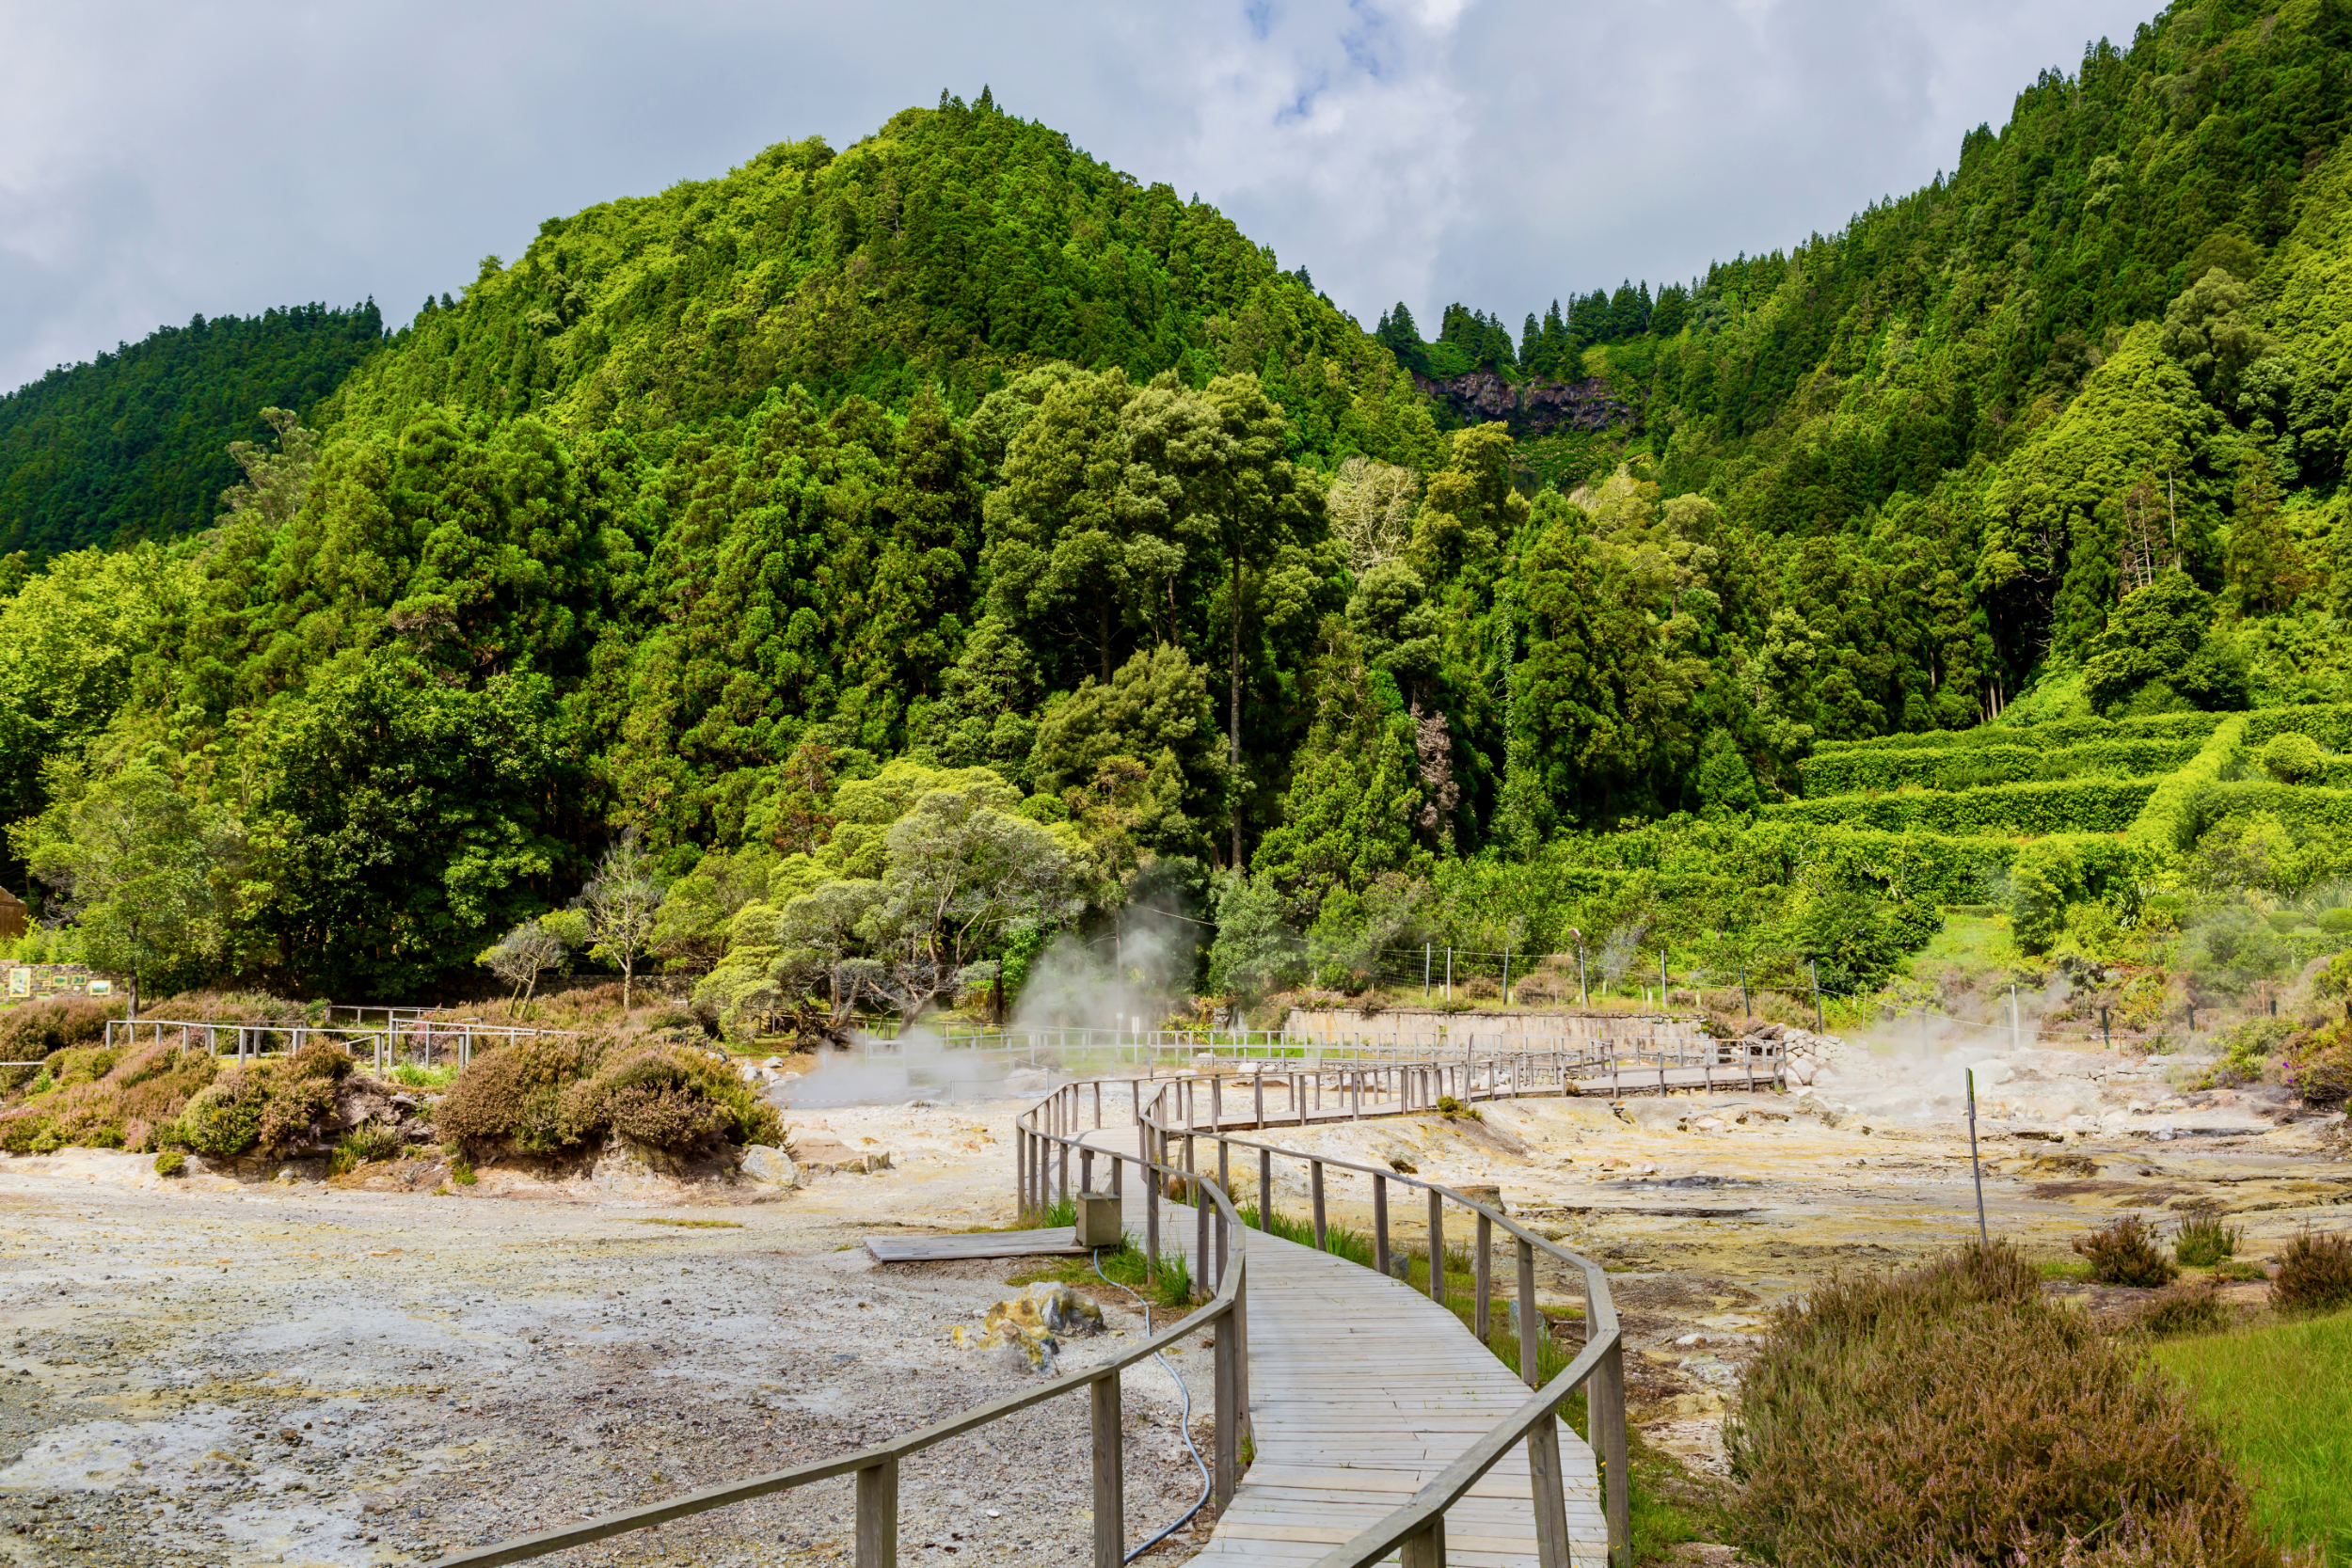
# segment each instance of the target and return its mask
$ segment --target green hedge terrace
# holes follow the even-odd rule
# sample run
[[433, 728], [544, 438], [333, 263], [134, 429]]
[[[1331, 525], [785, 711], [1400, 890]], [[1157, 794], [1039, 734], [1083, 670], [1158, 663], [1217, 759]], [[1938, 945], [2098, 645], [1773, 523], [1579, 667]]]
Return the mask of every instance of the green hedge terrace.
[[2051, 750], [2018, 744], [1922, 749], [1850, 749], [1811, 756], [1801, 765], [1800, 775], [1805, 795], [1841, 795], [1910, 786], [1951, 790], [2007, 784], [2057, 781], [2091, 774], [2124, 779], [2168, 773], [2190, 761], [2202, 744], [2201, 739], [2137, 738], [2097, 740]]
[[[2097, 740], [2199, 740], [2210, 735], [2223, 716], [2212, 713], [2191, 712], [2145, 716], [2111, 721], [2092, 718], [2055, 721], [2040, 724], [2005, 726], [1996, 722], [1966, 730], [1908, 732], [1856, 740], [1825, 740], [1816, 744], [1815, 755], [1880, 750], [1941, 750], [1990, 746], [2024, 746], [2041, 749], [2072, 746]], [[2334, 712], [2334, 705], [2266, 710], [2275, 714]], [[2297, 722], [2287, 721], [2283, 729], [2302, 728]]]
[[1908, 790], [1898, 793], [1845, 795], [1793, 801], [1767, 808], [1769, 816], [1898, 832], [1915, 830], [1952, 834], [1998, 833], [2039, 835], [2059, 832], [2120, 832], [2131, 828], [2140, 817], [2160, 781], [2102, 779], [1994, 785], [1958, 791]]

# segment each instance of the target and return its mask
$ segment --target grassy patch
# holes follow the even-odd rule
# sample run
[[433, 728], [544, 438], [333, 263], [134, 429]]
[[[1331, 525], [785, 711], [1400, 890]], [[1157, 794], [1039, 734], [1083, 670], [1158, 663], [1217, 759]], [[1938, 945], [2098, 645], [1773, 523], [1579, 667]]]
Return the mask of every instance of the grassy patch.
[[[1145, 1254], [1130, 1243], [1115, 1250], [1105, 1249], [1100, 1254], [1102, 1276], [1136, 1292], [1157, 1307], [1181, 1314], [1192, 1308], [1192, 1282], [1186, 1259], [1164, 1252], [1156, 1277], [1148, 1279]], [[1007, 1280], [1011, 1287], [1045, 1281], [1075, 1285], [1099, 1284], [1092, 1257], [1040, 1259]], [[1174, 1319], [1155, 1317], [1155, 1326], [1165, 1328]]]
[[1980, 973], [2000, 967], [2016, 957], [2007, 914], [1985, 915], [1953, 912], [1947, 915], [1942, 928], [1911, 961], [1911, 974], [1921, 980], [1932, 980], [1949, 967], [1968, 973]]
[[2255, 1477], [2255, 1511], [2263, 1530], [2282, 1546], [2324, 1546], [2329, 1564], [2352, 1564], [2352, 1493], [2344, 1483], [2352, 1473], [2352, 1312], [2164, 1343], [2153, 1351], [2155, 1361], [2186, 1383], [2201, 1408], [2218, 1423], [2225, 1448]]
[[662, 1217], [630, 1218], [628, 1223], [687, 1228], [744, 1228], [740, 1222], [707, 1219], [689, 1219]]
[[456, 1079], [459, 1069], [454, 1066], [430, 1067], [415, 1063], [400, 1063], [393, 1067], [389, 1075], [394, 1082], [410, 1088], [444, 1088]]
[[2090, 1282], [2093, 1277], [2093, 1266], [2083, 1259], [2060, 1259], [2043, 1258], [2031, 1259], [2031, 1265], [2041, 1279], [2080, 1282]]

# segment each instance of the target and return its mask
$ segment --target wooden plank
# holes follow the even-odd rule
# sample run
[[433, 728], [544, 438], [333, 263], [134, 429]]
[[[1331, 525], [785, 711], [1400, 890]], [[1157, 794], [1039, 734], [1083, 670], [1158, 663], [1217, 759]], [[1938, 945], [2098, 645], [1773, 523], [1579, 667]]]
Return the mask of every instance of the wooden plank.
[[866, 1237], [864, 1246], [878, 1262], [912, 1262], [997, 1259], [1040, 1256], [1086, 1255], [1090, 1249], [1076, 1244], [1073, 1227], [1042, 1229], [924, 1237]]

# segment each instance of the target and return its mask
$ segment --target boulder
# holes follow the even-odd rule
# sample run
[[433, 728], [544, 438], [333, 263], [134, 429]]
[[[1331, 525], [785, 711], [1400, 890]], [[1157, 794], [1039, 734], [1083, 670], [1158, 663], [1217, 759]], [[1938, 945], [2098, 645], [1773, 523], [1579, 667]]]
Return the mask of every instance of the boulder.
[[800, 1178], [798, 1168], [790, 1157], [781, 1149], [769, 1146], [749, 1146], [744, 1150], [740, 1172], [745, 1178], [757, 1182], [787, 1187], [798, 1186]]

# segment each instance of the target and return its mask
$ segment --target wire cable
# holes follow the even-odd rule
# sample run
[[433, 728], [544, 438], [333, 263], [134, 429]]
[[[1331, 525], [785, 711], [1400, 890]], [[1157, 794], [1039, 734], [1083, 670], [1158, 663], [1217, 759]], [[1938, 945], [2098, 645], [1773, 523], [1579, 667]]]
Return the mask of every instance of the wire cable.
[[[1134, 1560], [1192, 1520], [1210, 1498], [1212, 1488], [1211, 1473], [1193, 1438], [1190, 1429], [1191, 1406], [1187, 1386], [1162, 1351], [1154, 1357], [1176, 1384], [1182, 1402], [1181, 1432], [1185, 1445], [1200, 1471], [1202, 1483], [1201, 1495], [1183, 1514], [1154, 1535], [1122, 1556], [1122, 1563]], [[1101, 1268], [1102, 1248], [1097, 1247], [1091, 1254], [1094, 1271], [1104, 1283], [1126, 1292], [1137, 1303], [1145, 1319], [1147, 1338], [1152, 1334], [1152, 1306], [1139, 1292], [1119, 1282], [1109, 1280]]]

